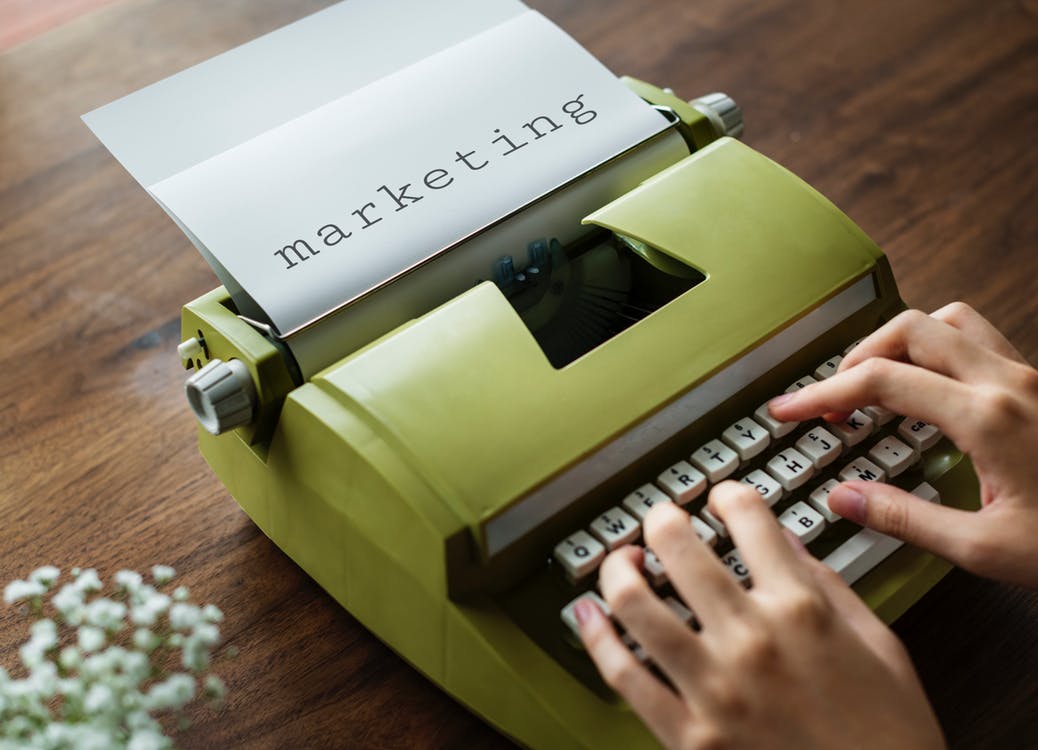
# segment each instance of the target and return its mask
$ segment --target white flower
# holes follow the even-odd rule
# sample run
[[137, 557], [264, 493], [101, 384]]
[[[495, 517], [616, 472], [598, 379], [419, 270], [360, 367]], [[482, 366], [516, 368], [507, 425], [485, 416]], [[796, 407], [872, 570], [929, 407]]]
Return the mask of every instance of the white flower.
[[205, 696], [213, 700], [222, 701], [226, 694], [226, 687], [223, 681], [218, 677], [214, 675], [207, 675], [204, 680], [203, 687]]
[[169, 618], [170, 626], [175, 630], [187, 630], [194, 627], [200, 623], [202, 615], [201, 610], [195, 605], [178, 602], [171, 606], [169, 612]]
[[51, 661], [46, 661], [34, 667], [26, 681], [29, 685], [31, 690], [39, 699], [48, 700], [56, 694], [58, 689], [58, 684], [57, 667]]
[[168, 595], [153, 591], [143, 601], [132, 608], [130, 615], [131, 621], [135, 624], [149, 627], [155, 624], [157, 617], [164, 612], [171, 605], [171, 600]]
[[168, 595], [158, 592], [153, 592], [144, 603], [151, 608], [158, 612], [163, 612], [171, 605], [172, 600]]
[[195, 679], [189, 675], [181, 673], [175, 673], [166, 679], [153, 685], [146, 695], [152, 711], [161, 711], [171, 709], [179, 710], [195, 696]]
[[169, 739], [154, 729], [148, 728], [135, 731], [130, 737], [126, 746], [126, 750], [164, 750], [173, 746]]
[[127, 651], [122, 658], [122, 672], [131, 680], [134, 685], [137, 685], [144, 681], [149, 676], [151, 669], [151, 664], [148, 655], [135, 651]]
[[127, 589], [128, 595], [128, 602], [135, 605], [142, 604], [158, 594], [157, 589], [147, 583], [142, 583], [134, 589]]
[[58, 660], [59, 665], [68, 672], [70, 672], [78, 668], [82, 661], [82, 655], [79, 649], [74, 646], [67, 646], [61, 650]]
[[175, 575], [175, 569], [166, 565], [156, 565], [151, 568], [152, 579], [159, 585], [166, 583], [173, 579]]
[[126, 605], [121, 602], [115, 602], [108, 599], [95, 599], [85, 606], [85, 620], [95, 626], [110, 632], [116, 632], [123, 628], [127, 610]]
[[189, 637], [186, 638], [182, 649], [181, 658], [182, 665], [187, 669], [197, 672], [204, 670], [209, 665], [209, 653], [205, 645], [196, 639]]
[[160, 637], [147, 628], [140, 628], [134, 631], [132, 642], [135, 648], [145, 652], [152, 652], [161, 642]]
[[220, 635], [218, 627], [210, 623], [200, 622], [184, 640], [181, 661], [184, 667], [193, 671], [200, 672], [208, 666], [210, 659], [210, 648], [219, 642]]
[[60, 575], [60, 570], [54, 566], [43, 566], [30, 573], [29, 580], [40, 584], [49, 589], [56, 581]]
[[79, 572], [76, 576], [74, 583], [75, 587], [81, 592], [86, 593], [99, 591], [104, 587], [95, 569], [90, 568]]
[[6, 734], [11, 737], [17, 737], [30, 734], [34, 728], [33, 724], [27, 716], [21, 715], [17, 715], [8, 721], [4, 727]]
[[4, 599], [5, 603], [10, 604], [26, 599], [38, 597], [46, 593], [46, 589], [41, 583], [34, 581], [29, 581], [15, 580], [8, 584], [4, 590]]
[[126, 746], [127, 750], [163, 750], [172, 746], [168, 738], [153, 730], [148, 729], [135, 732], [129, 739]]
[[144, 604], [140, 604], [130, 608], [130, 620], [132, 624], [142, 626], [150, 626], [154, 625], [157, 618], [156, 613], [150, 608]]
[[81, 704], [84, 694], [86, 688], [83, 680], [78, 676], [73, 677], [59, 678], [57, 682], [57, 693], [66, 697], [66, 705]]
[[123, 655], [127, 653], [121, 646], [112, 646], [104, 650], [85, 657], [80, 668], [80, 675], [89, 681], [98, 681], [109, 683], [117, 679], [122, 668]]
[[104, 631], [99, 628], [88, 625], [79, 627], [77, 636], [79, 647], [83, 652], [88, 653], [97, 651], [105, 645], [106, 639]]
[[138, 589], [143, 584], [143, 577], [135, 571], [127, 570], [120, 570], [115, 574], [114, 579], [115, 584], [122, 589], [132, 593]]
[[26, 668], [31, 670], [41, 664], [45, 661], [45, 652], [30, 640], [19, 648], [19, 655], [22, 663]]
[[32, 686], [25, 680], [14, 680], [6, 683], [5, 690], [8, 697], [15, 700], [21, 700], [33, 697]]
[[66, 584], [55, 594], [51, 598], [51, 602], [55, 608], [61, 615], [64, 621], [72, 625], [78, 625], [82, 623], [84, 614], [82, 609], [84, 604], [83, 593], [73, 584]]
[[48, 741], [52, 735], [60, 739], [54, 744], [36, 745], [32, 747], [47, 747], [74, 748], [78, 750], [111, 750], [120, 746], [110, 727], [90, 724], [71, 724], [46, 736]]
[[44, 619], [34, 623], [30, 630], [31, 636], [29, 640], [19, 648], [19, 652], [22, 663], [30, 670], [34, 669], [45, 662], [47, 652], [54, 648], [58, 641], [57, 630], [54, 622], [48, 619]]
[[68, 747], [74, 738], [70, 726], [65, 724], [55, 723], [46, 727], [43, 737], [44, 741], [43, 745], [49, 748]]
[[[177, 587], [171, 596], [161, 593], [136, 572], [122, 569], [112, 579], [120, 601], [94, 594], [104, 587], [95, 569], [72, 570], [72, 581], [53, 591], [61, 574], [55, 566], [44, 566], [6, 587], [3, 595], [8, 602], [29, 600], [37, 618], [48, 597], [56, 613], [53, 619], [39, 619], [31, 625], [29, 638], [18, 650], [29, 675], [15, 681], [0, 667], [0, 750], [58, 749], [93, 750], [165, 750], [173, 745], [155, 714], [181, 710], [195, 699], [200, 688], [214, 704], [222, 700], [227, 689], [219, 678], [205, 673], [211, 650], [220, 640], [219, 626], [224, 614], [215, 606], [200, 607], [190, 602], [187, 587]], [[170, 667], [165, 658], [171, 649], [186, 668], [198, 673], [198, 677], [182, 672], [153, 683], [154, 674]], [[157, 583], [165, 583], [175, 574], [171, 567], [155, 565], [151, 575]], [[164, 614], [169, 624], [169, 636], [163, 636], [151, 630]], [[121, 635], [128, 626], [132, 630], [129, 638]]]
[[46, 661], [48, 652], [58, 644], [58, 631], [51, 620], [41, 620], [33, 624], [30, 630], [31, 637], [18, 649], [18, 653], [27, 669], [34, 669]]
[[57, 626], [51, 619], [43, 619], [33, 623], [30, 629], [30, 635], [32, 639], [38, 641], [47, 651], [55, 647], [58, 642]]
[[[158, 732], [162, 731], [161, 726], [147, 711], [142, 708], [135, 708], [126, 713], [124, 722], [127, 728], [132, 731], [149, 730]], [[140, 698], [139, 692], [135, 697]]]
[[83, 707], [86, 712], [91, 714], [110, 713], [116, 706], [114, 693], [110, 687], [102, 683], [94, 683], [87, 691], [83, 703]]
[[90, 654], [84, 658], [80, 667], [80, 675], [84, 678], [90, 681], [94, 681], [108, 679], [111, 675], [113, 671], [109, 658], [105, 652]]
[[191, 637], [210, 647], [215, 645], [219, 642], [220, 636], [219, 628], [215, 625], [208, 623], [199, 623], [191, 633]]
[[113, 672], [125, 670], [124, 663], [126, 656], [129, 652], [121, 646], [117, 645], [113, 645], [100, 654], [107, 659], [109, 663], [109, 669]]

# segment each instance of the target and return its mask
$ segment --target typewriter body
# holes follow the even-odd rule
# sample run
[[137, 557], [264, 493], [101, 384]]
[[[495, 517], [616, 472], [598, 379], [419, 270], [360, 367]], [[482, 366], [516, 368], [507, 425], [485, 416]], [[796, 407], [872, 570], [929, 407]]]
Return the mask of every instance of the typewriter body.
[[[794, 382], [904, 309], [888, 263], [876, 245], [830, 202], [786, 170], [725, 134], [724, 113], [690, 105], [664, 90], [631, 79], [625, 82], [647, 102], [670, 110], [690, 154], [588, 214], [573, 217], [596, 247], [564, 247], [533, 235], [529, 249], [502, 248], [482, 281], [414, 316], [331, 351], [319, 367], [299, 364], [289, 345], [242, 319], [222, 286], [184, 306], [182, 361], [192, 373], [188, 393], [201, 419], [198, 442], [209, 465], [259, 528], [374, 634], [462, 703], [510, 736], [530, 747], [652, 747], [655, 741], [629, 708], [606, 688], [558, 615], [567, 602], [596, 583], [565, 575], [552, 555], [556, 545]], [[893, 621], [946, 573], [948, 564], [905, 545], [855, 582], [855, 590], [883, 619]], [[974, 507], [978, 495], [969, 462], [943, 439], [896, 481], [906, 487], [925, 480], [949, 506]], [[842, 520], [810, 547], [822, 556], [858, 530]], [[218, 360], [227, 365], [206, 393], [197, 380]], [[693, 513], [705, 503], [705, 492], [686, 506]], [[757, 465], [750, 460], [731, 476], [738, 478]], [[429, 269], [418, 269], [409, 277], [415, 285]], [[357, 310], [337, 312], [346, 325]], [[219, 421], [233, 412], [232, 430]]]

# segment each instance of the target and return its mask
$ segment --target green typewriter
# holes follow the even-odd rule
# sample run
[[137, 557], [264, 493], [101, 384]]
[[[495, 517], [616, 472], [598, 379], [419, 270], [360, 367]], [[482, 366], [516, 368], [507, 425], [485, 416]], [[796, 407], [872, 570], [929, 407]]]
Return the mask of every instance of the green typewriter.
[[[677, 502], [734, 576], [752, 586], [752, 573], [705, 502], [711, 484], [730, 478], [753, 485], [785, 526], [842, 576], [881, 617], [892, 622], [947, 572], [948, 564], [832, 514], [826, 495], [843, 478], [891, 481], [928, 500], [968, 509], [979, 502], [970, 462], [930, 424], [874, 406], [854, 412], [844, 424], [775, 422], [763, 404], [781, 392], [833, 375], [847, 349], [904, 308], [881, 250], [839, 210], [795, 176], [741, 143], [742, 111], [723, 93], [685, 101], [666, 89], [613, 75], [563, 32], [518, 0], [352, 0], [339, 3], [89, 113], [83, 119], [197, 246], [224, 284], [183, 307], [180, 352], [203, 455], [234, 498], [265, 534], [374, 634], [456, 699], [518, 742], [533, 748], [642, 748], [656, 743], [629, 707], [603, 684], [574, 632], [573, 604], [597, 595], [597, 569], [610, 548], [642, 543], [641, 522], [654, 503]], [[644, 575], [680, 617], [693, 618], [649, 550]], [[272, 308], [290, 298], [299, 305], [291, 322]]]
[[[183, 308], [181, 354], [202, 453], [231, 494], [264, 533], [380, 639], [463, 704], [518, 742], [536, 748], [639, 748], [656, 743], [632, 711], [603, 684], [572, 631], [572, 601], [596, 594], [596, 569], [609, 549], [640, 542], [640, 523], [651, 504], [674, 501], [688, 510], [699, 533], [741, 580], [752, 575], [704, 503], [711, 484], [730, 477], [756, 486], [781, 521], [842, 575], [884, 620], [895, 620], [947, 572], [949, 564], [833, 515], [825, 495], [842, 478], [886, 480], [947, 506], [976, 507], [978, 492], [969, 461], [932, 425], [876, 407], [855, 412], [843, 425], [776, 423], [763, 405], [776, 394], [831, 375], [850, 346], [903, 309], [888, 262], [874, 243], [829, 201], [790, 173], [734, 138], [743, 129], [739, 109], [723, 94], [685, 102], [669, 91], [627, 78], [627, 86], [660, 112], [662, 130], [679, 135], [683, 151], [637, 185], [615, 185], [609, 201], [571, 216], [577, 239], [539, 236], [533, 222], [525, 242], [492, 245], [479, 272], [422, 307], [359, 323], [363, 308], [335, 311], [342, 333], [315, 358], [304, 337], [329, 319], [286, 338], [246, 318], [221, 286]], [[392, 285], [400, 292], [467, 250], [463, 242]], [[645, 575], [675, 610], [690, 617], [651, 554]], [[515, 213], [542, 208], [611, 166], [606, 163]]]

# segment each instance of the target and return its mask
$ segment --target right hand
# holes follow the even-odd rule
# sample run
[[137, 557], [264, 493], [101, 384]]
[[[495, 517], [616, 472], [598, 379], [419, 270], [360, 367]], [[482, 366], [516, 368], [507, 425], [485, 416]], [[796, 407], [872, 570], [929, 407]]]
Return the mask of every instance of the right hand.
[[1038, 589], [1038, 373], [990, 323], [964, 303], [953, 303], [928, 316], [916, 310], [903, 312], [860, 343], [843, 360], [836, 375], [770, 402], [770, 412], [777, 420], [800, 421], [822, 416], [831, 421], [842, 421], [853, 409], [875, 404], [937, 425], [971, 459], [981, 486], [981, 510], [973, 512], [927, 503], [893, 486], [876, 482], [845, 482], [829, 494], [829, 508], [847, 518], [930, 551], [973, 573]]

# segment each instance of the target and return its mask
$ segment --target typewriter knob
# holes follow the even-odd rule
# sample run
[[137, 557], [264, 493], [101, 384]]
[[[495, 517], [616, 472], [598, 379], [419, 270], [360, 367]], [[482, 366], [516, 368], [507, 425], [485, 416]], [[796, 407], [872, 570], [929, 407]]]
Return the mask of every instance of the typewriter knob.
[[200, 423], [208, 432], [217, 435], [251, 421], [256, 399], [255, 387], [246, 366], [239, 360], [225, 361], [214, 359], [185, 382], [185, 390], [190, 405]]
[[693, 99], [689, 103], [692, 107], [706, 116], [711, 122], [719, 136], [731, 136], [739, 139], [744, 131], [742, 111], [732, 98], [723, 93], [717, 92]]

